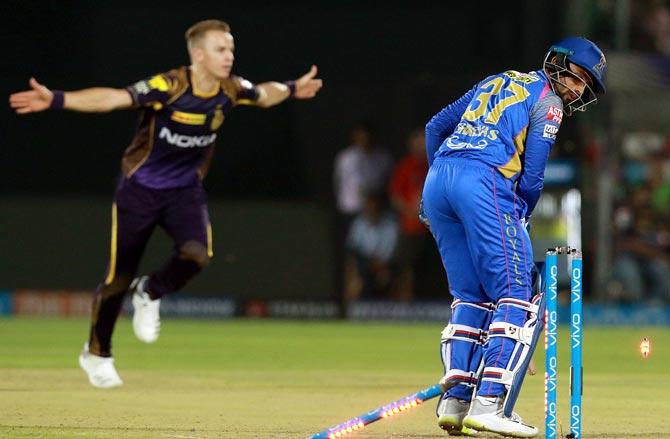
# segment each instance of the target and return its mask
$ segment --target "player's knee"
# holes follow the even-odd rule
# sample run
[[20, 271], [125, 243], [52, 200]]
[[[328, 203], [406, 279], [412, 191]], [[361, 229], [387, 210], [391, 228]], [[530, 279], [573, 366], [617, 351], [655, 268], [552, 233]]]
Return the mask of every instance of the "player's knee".
[[188, 241], [180, 247], [180, 258], [185, 260], [189, 260], [195, 262], [199, 267], [204, 268], [210, 263], [211, 258], [208, 253], [207, 249], [202, 243], [195, 241]]

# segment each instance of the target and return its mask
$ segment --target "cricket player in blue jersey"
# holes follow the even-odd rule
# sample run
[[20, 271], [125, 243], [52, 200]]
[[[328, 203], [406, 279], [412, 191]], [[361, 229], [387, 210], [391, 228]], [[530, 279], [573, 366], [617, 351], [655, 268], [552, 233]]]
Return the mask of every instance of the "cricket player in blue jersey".
[[477, 84], [463, 96], [436, 114], [426, 126], [426, 148], [430, 166], [423, 192], [424, 215], [438, 245], [453, 297], [451, 320], [442, 333], [441, 351], [445, 372], [442, 382], [447, 389], [437, 408], [438, 424], [451, 434], [473, 436], [479, 431], [489, 431], [512, 437], [535, 437], [538, 433], [538, 428], [525, 424], [512, 410], [537, 337], [542, 316], [538, 316], [538, 302], [532, 292], [533, 253], [526, 226], [542, 191], [545, 167], [563, 117], [586, 109], [596, 102], [598, 93], [604, 93], [605, 57], [595, 44], [584, 38], [570, 37], [552, 46], [546, 55], [542, 69], [527, 73], [508, 71], [488, 77]]
[[[160, 328], [159, 308], [160, 298], [181, 288], [210, 262], [212, 255], [212, 234], [202, 182], [207, 173], [219, 131], [226, 115], [237, 105], [273, 106], [289, 98], [310, 99], [320, 90], [323, 81], [316, 79], [316, 66], [296, 81], [253, 83], [231, 74], [234, 58], [234, 40], [227, 22], [207, 19], [188, 28], [185, 37], [192, 64], [158, 74], [124, 88], [92, 88], [69, 92], [53, 91], [31, 79], [31, 90], [10, 95], [10, 104], [20, 115], [51, 109], [64, 109], [82, 112], [103, 112], [134, 107], [140, 110], [140, 119], [134, 138], [125, 151], [121, 163], [121, 175], [112, 206], [111, 252], [106, 274], [98, 287], [93, 305], [90, 335], [78, 360], [93, 387], [110, 388], [122, 385], [111, 354], [112, 334], [126, 291], [133, 292], [133, 329], [138, 339], [149, 344], [157, 340]], [[175, 252], [164, 264], [149, 276], [135, 277], [140, 258], [156, 225], [162, 228], [173, 238]]]

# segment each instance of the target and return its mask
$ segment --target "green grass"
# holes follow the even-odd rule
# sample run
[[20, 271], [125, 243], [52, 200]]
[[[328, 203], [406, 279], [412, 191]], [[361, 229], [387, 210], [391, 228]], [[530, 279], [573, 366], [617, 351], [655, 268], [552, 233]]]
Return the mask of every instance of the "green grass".
[[[155, 345], [144, 345], [134, 339], [128, 319], [120, 319], [114, 340], [116, 365], [126, 384], [122, 388], [107, 391], [91, 388], [77, 365], [77, 354], [87, 334], [88, 322], [80, 319], [0, 319], [0, 438], [302, 438], [437, 382], [442, 373], [438, 352], [440, 324], [365, 324], [342, 322], [303, 322], [252, 320], [212, 321], [164, 320], [161, 339]], [[662, 328], [585, 328], [583, 438], [670, 438], [670, 330]], [[433, 402], [410, 413], [373, 424], [351, 438], [430, 438], [447, 436], [436, 427]], [[517, 409], [531, 423], [543, 426], [543, 381], [541, 373], [527, 378]], [[565, 330], [559, 340], [559, 417], [567, 434], [568, 339]], [[646, 336], [652, 341], [652, 355], [644, 361], [637, 350], [640, 339]], [[543, 360], [540, 354], [536, 360], [539, 371], [543, 371]]]

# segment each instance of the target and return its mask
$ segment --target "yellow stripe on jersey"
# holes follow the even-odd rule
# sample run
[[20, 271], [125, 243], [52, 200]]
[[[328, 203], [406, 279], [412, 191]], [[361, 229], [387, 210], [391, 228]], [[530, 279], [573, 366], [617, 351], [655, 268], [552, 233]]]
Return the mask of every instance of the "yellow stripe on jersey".
[[117, 207], [116, 203], [113, 203], [112, 208], [112, 217], [111, 238], [110, 259], [109, 263], [107, 276], [105, 280], [105, 285], [110, 285], [114, 279], [115, 275], [116, 266], [117, 248], [117, 233], [118, 229], [117, 212]]
[[171, 116], [171, 119], [175, 121], [183, 124], [192, 125], [204, 125], [206, 121], [206, 114], [189, 113], [178, 111], [174, 111]]
[[207, 254], [209, 258], [213, 258], [213, 243], [212, 228], [210, 223], [208, 222], [206, 227], [207, 233]]
[[162, 92], [164, 92], [168, 91], [169, 87], [169, 85], [165, 77], [161, 75], [156, 75], [149, 80], [148, 83], [151, 88], [156, 89]]
[[526, 126], [514, 139], [516, 150], [511, 159], [504, 165], [498, 168], [499, 172], [507, 178], [511, 178], [519, 172], [521, 171], [521, 163], [520, 156], [524, 153], [525, 149], [525, 145], [527, 134], [528, 126]]
[[249, 99], [239, 99], [235, 101], [236, 104], [241, 105], [258, 105], [257, 101], [256, 101]]

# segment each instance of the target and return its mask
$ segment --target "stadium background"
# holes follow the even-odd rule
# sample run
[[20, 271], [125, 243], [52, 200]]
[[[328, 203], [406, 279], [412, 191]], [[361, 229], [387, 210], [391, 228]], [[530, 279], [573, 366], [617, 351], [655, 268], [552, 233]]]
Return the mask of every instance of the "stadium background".
[[[242, 108], [232, 113], [224, 125], [206, 187], [210, 197], [216, 256], [211, 266], [185, 289], [186, 293], [234, 298], [247, 309], [259, 299], [338, 301], [337, 274], [333, 267], [334, 203], [332, 181], [334, 155], [348, 144], [348, 130], [359, 120], [373, 121], [378, 128], [378, 140], [398, 157], [403, 153], [405, 136], [482, 77], [509, 68], [526, 71], [538, 68], [548, 44], [567, 34], [583, 34], [596, 40], [609, 54], [611, 91], [592, 113], [565, 120], [553, 158], [557, 179], [549, 179], [547, 193], [559, 201], [571, 187], [579, 190], [582, 206], [577, 241], [585, 248], [587, 299], [608, 301], [608, 270], [615, 255], [613, 224], [617, 185], [628, 168], [621, 151], [626, 133], [645, 129], [668, 134], [659, 110], [666, 102], [667, 71], [657, 62], [650, 66], [647, 58], [666, 59], [653, 47], [636, 47], [641, 26], [636, 20], [664, 2], [568, 1], [547, 2], [524, 1], [483, 6], [473, 2], [323, 2], [211, 2], [186, 3], [110, 2], [2, 2], [0, 33], [3, 51], [1, 95], [24, 88], [31, 74], [49, 86], [65, 90], [97, 85], [124, 86], [144, 77], [188, 62], [182, 32], [196, 20], [217, 16], [231, 24], [236, 41], [235, 72], [255, 82], [294, 78], [316, 63], [326, 86], [312, 102], [290, 102], [270, 110]], [[50, 112], [18, 118], [6, 105], [0, 108], [0, 287], [8, 291], [67, 292], [92, 290], [102, 275], [108, 252], [109, 208], [123, 150], [129, 142], [137, 115], [133, 110], [99, 115]], [[424, 271], [417, 299], [447, 301], [443, 271], [436, 256]], [[542, 245], [566, 240], [564, 224], [556, 224], [556, 211], [539, 209], [536, 241]], [[158, 232], [146, 254], [142, 272], [157, 266], [170, 250], [170, 243]]]
[[[315, 62], [326, 85], [314, 101], [286, 103], [270, 110], [239, 108], [226, 121], [206, 186], [210, 196], [216, 255], [211, 265], [184, 292], [161, 302], [163, 321], [160, 342], [148, 346], [135, 339], [127, 314], [119, 320], [114, 337], [114, 356], [125, 386], [110, 392], [92, 388], [75, 362], [88, 330], [92, 290], [100, 279], [108, 256], [110, 204], [122, 152], [130, 140], [137, 116], [132, 110], [99, 115], [49, 112], [23, 117], [15, 116], [5, 103], [0, 110], [0, 438], [157, 438], [301, 438], [434, 383], [443, 373], [438, 354], [438, 337], [450, 313], [440, 261], [427, 264], [415, 302], [361, 302], [352, 304], [343, 321], [334, 262], [335, 213], [332, 178], [334, 155], [348, 145], [350, 126], [360, 120], [372, 120], [379, 128], [379, 142], [400, 157], [407, 134], [485, 75], [506, 69], [537, 70], [548, 45], [566, 34], [584, 34], [604, 48], [609, 61], [608, 94], [592, 112], [565, 119], [548, 172], [547, 189], [532, 221], [535, 247], [578, 242], [585, 249], [584, 365], [584, 438], [670, 439], [668, 368], [670, 361], [670, 309], [662, 298], [645, 296], [632, 301], [613, 279], [626, 243], [655, 242], [657, 252], [641, 260], [642, 265], [666, 264], [670, 201], [662, 197], [670, 182], [667, 111], [670, 106], [670, 4], [655, 0], [579, 0], [486, 2], [250, 1], [147, 2], [23, 1], [0, 1], [0, 96], [24, 89], [31, 74], [53, 88], [70, 89], [98, 85], [121, 86], [188, 61], [182, 32], [195, 21], [216, 16], [231, 23], [237, 46], [235, 71], [253, 81], [292, 79]], [[374, 425], [351, 437], [407, 439], [446, 436], [435, 426], [434, 404]], [[543, 425], [543, 374], [527, 378], [517, 409], [531, 425]], [[559, 338], [559, 422], [563, 437], [568, 429], [568, 330], [563, 326]], [[159, 231], [145, 255], [143, 273], [161, 263], [172, 246]], [[234, 315], [319, 317], [311, 320], [226, 318]], [[649, 214], [649, 178], [654, 176], [658, 199]], [[651, 340], [651, 355], [643, 359], [639, 347], [643, 337]], [[560, 295], [564, 307], [570, 292], [562, 287]], [[536, 352], [535, 364], [543, 365], [543, 352]]]

